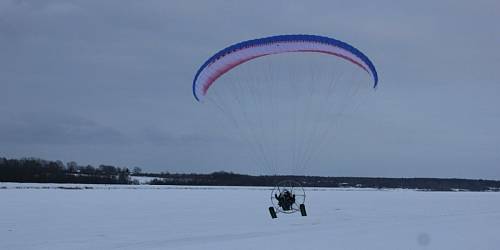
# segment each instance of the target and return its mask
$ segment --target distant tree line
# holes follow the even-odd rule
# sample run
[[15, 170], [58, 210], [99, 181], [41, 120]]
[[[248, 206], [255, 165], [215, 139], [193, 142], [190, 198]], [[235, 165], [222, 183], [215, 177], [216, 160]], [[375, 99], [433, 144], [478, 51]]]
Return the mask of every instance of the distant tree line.
[[123, 168], [107, 165], [100, 165], [96, 167], [89, 165], [81, 166], [74, 162], [69, 162], [65, 164], [60, 161], [51, 161], [35, 158], [12, 159], [0, 158], [0, 182], [25, 182], [48, 183], [80, 183], [89, 184], [93, 183], [98, 184], [129, 184], [133, 183], [129, 176], [130, 173], [128, 168]]
[[47, 183], [73, 183], [96, 184], [139, 184], [137, 180], [132, 180], [130, 176], [145, 176], [155, 178], [148, 184], [157, 185], [189, 185], [212, 186], [273, 186], [277, 183], [284, 180], [296, 180], [306, 187], [336, 187], [381, 188], [392, 188], [415, 189], [433, 191], [500, 191], [500, 181], [494, 180], [471, 179], [441, 178], [400, 178], [346, 177], [295, 176], [254, 176], [222, 171], [205, 174], [192, 173], [188, 174], [182, 174], [165, 172], [157, 173], [143, 173], [141, 168], [135, 166], [132, 171], [125, 167], [117, 167], [109, 165], [100, 165], [96, 167], [89, 165], [80, 165], [75, 162], [64, 163], [60, 161], [50, 161], [34, 158], [10, 159], [0, 158], [0, 182], [24, 182]]
[[384, 178], [362, 177], [330, 177], [308, 176], [257, 176], [245, 175], [222, 171], [209, 174], [172, 174], [168, 173], [154, 174], [145, 174], [150, 177], [157, 177], [149, 184], [160, 185], [191, 185], [224, 186], [273, 186], [277, 183], [284, 180], [294, 180], [299, 182], [306, 187], [344, 187], [375, 188], [379, 189], [386, 188], [392, 188], [415, 189], [431, 191], [500, 191], [500, 181], [492, 180], [481, 180], [449, 178], [450, 179], [438, 178]]

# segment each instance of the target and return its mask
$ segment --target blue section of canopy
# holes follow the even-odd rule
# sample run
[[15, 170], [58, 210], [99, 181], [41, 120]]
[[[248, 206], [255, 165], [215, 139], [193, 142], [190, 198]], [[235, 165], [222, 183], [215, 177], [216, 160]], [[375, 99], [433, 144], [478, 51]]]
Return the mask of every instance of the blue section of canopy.
[[196, 100], [199, 101], [199, 98], [196, 93], [196, 83], [199, 76], [204, 69], [210, 64], [214, 62], [220, 58], [226, 55], [235, 51], [249, 47], [271, 43], [279, 42], [296, 41], [306, 41], [322, 43], [327, 44], [341, 48], [346, 50], [353, 54], [357, 57], [361, 59], [369, 68], [373, 76], [374, 82], [373, 88], [376, 88], [378, 83], [378, 75], [376, 70], [373, 64], [369, 58], [364, 54], [360, 51], [354, 47], [344, 42], [331, 38], [322, 36], [298, 34], [299, 35], [280, 35], [263, 38], [256, 39], [245, 41], [232, 45], [218, 52], [208, 59], [198, 70], [194, 78], [192, 88], [193, 94]]

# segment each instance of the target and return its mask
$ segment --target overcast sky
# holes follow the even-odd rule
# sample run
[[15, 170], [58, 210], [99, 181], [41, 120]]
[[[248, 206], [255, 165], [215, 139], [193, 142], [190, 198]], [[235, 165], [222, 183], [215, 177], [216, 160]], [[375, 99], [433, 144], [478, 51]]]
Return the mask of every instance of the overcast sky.
[[197, 1], [183, 0], [153, 1], [41, 1], [22, 1], [0, 0], [0, 157], [39, 157], [51, 160], [74, 161], [83, 164], [110, 164], [130, 167], [139, 166], [148, 171], [193, 172], [208, 172], [221, 170], [260, 174], [261, 168], [249, 165], [242, 142], [224, 130], [216, 110], [196, 103], [190, 90], [194, 73], [210, 55], [228, 45], [243, 40], [279, 34], [317, 34], [336, 38], [354, 44], [372, 59], [380, 75], [379, 88], [358, 116], [367, 121], [354, 135], [342, 137], [330, 146], [331, 150], [309, 167], [307, 174], [336, 176], [455, 177], [500, 179], [500, 29], [500, 1], [314, 1]]

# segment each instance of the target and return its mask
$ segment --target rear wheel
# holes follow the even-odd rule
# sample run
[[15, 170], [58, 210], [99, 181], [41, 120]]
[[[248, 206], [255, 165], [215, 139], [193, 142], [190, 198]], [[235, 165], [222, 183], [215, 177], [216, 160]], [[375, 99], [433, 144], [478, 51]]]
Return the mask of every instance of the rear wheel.
[[275, 210], [274, 207], [269, 207], [269, 211], [271, 216], [273, 219], [277, 218], [277, 215]]
[[307, 216], [306, 209], [305, 210], [305, 205], [304, 204], [300, 204], [300, 211], [302, 216]]

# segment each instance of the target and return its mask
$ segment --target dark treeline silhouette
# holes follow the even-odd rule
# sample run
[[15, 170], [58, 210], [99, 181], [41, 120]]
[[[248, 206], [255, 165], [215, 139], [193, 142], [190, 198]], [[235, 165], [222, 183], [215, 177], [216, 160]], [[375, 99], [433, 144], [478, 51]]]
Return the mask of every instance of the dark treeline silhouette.
[[395, 188], [414, 189], [434, 191], [500, 191], [500, 181], [492, 180], [487, 180], [428, 178], [384, 178], [362, 177], [331, 177], [309, 176], [254, 176], [221, 171], [208, 174], [181, 174], [164, 172], [158, 173], [143, 173], [141, 168], [135, 166], [131, 173], [128, 168], [123, 168], [107, 165], [100, 165], [96, 167], [89, 165], [81, 166], [74, 162], [64, 163], [60, 161], [50, 161], [34, 158], [10, 159], [0, 158], [0, 182], [24, 182], [47, 183], [73, 183], [96, 184], [138, 184], [138, 181], [131, 180], [131, 176], [146, 176], [155, 178], [148, 184], [159, 185], [189, 185], [212, 186], [273, 186], [281, 180], [296, 180], [306, 187], [347, 187], [370, 188]]
[[140, 174], [144, 176], [157, 177], [149, 184], [160, 185], [186, 185], [229, 186], [273, 186], [280, 181], [285, 180], [294, 180], [299, 182], [306, 187], [348, 187], [371, 188], [394, 188], [415, 189], [433, 191], [500, 191], [500, 181], [490, 180], [453, 179], [431, 178], [384, 178], [362, 177], [330, 177], [308, 176], [255, 176], [238, 174], [220, 171], [209, 174], [172, 174], [168, 173], [154, 174]]
[[129, 175], [129, 169], [116, 167], [107, 165], [102, 165], [95, 167], [90, 165], [80, 166], [75, 162], [69, 162], [66, 164], [60, 161], [47, 161], [42, 159], [32, 158], [12, 159], [0, 158], [0, 182], [25, 182], [48, 183], [80, 183], [89, 184], [93, 183], [98, 184], [132, 184]]

